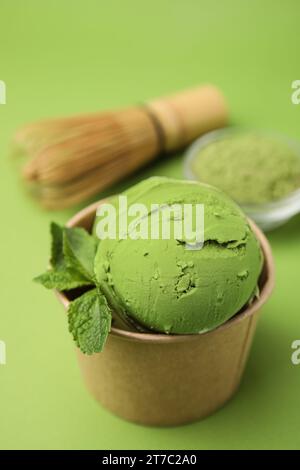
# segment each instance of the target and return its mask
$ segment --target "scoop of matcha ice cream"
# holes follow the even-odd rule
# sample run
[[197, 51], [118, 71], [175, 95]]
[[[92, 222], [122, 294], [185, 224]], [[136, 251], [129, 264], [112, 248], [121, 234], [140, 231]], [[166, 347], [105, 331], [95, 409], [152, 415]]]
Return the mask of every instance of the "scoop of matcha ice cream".
[[[130, 318], [143, 327], [158, 332], [177, 334], [188, 334], [204, 332], [219, 326], [242, 309], [253, 296], [256, 289], [262, 266], [262, 254], [258, 242], [241, 210], [231, 199], [218, 189], [199, 183], [154, 177], [141, 182], [124, 193], [127, 197], [128, 204], [141, 203], [147, 207], [147, 217], [151, 217], [152, 204], [204, 204], [204, 244], [202, 249], [194, 250], [188, 249], [186, 240], [173, 237], [169, 239], [141, 239], [123, 238], [118, 230], [116, 239], [105, 239], [100, 241], [95, 261], [95, 270], [97, 279], [111, 306], [118, 312]], [[120, 216], [120, 207], [115, 199], [116, 214]], [[100, 218], [96, 218], [94, 228], [96, 228]]]

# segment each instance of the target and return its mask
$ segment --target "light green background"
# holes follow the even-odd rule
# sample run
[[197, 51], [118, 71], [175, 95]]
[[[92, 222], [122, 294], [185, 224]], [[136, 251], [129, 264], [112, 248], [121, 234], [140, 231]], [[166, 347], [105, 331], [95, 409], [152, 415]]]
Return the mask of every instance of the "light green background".
[[[54, 0], [47, 2], [35, 0], [0, 0], [0, 79], [7, 83], [7, 105], [0, 106], [1, 270], [0, 337], [7, 344], [7, 366], [0, 366], [0, 448], [91, 448], [112, 449], [116, 448], [203, 449], [228, 448], [300, 448], [300, 368], [291, 364], [291, 341], [300, 338], [300, 254], [300, 215], [270, 235], [277, 268], [277, 288], [261, 319], [244, 380], [236, 397], [223, 409], [210, 418], [196, 424], [169, 429], [146, 428], [127, 423], [109, 414], [93, 401], [82, 383], [63, 312], [53, 294], [32, 283], [31, 278], [43, 270], [47, 261], [49, 244], [48, 221], [65, 222], [78, 208], [58, 213], [45, 212], [25, 194], [8, 151], [10, 140], [16, 128], [25, 122], [44, 117], [69, 114], [127, 104], [210, 80], [222, 87], [230, 103], [233, 122], [257, 127], [270, 128], [299, 138], [300, 106], [291, 105], [291, 81], [300, 79], [299, 56], [299, 35], [300, 5], [298, 0], [154, 0], [150, 1]], [[181, 156], [158, 163], [137, 176], [135, 180], [151, 174], [182, 176]]]

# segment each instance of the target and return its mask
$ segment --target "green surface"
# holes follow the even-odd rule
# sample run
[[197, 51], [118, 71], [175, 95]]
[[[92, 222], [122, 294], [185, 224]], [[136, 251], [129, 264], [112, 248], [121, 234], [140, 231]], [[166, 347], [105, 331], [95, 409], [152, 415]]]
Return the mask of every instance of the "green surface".
[[[95, 110], [110, 106], [126, 104], [209, 80], [221, 86], [229, 100], [234, 122], [256, 127], [271, 128], [297, 138], [299, 128], [300, 106], [291, 105], [291, 82], [299, 78], [299, 24], [300, 6], [298, 0], [209, 1], [102, 1], [96, 0], [76, 1], [0, 0], [0, 79], [7, 82], [7, 105], [0, 105], [1, 199], [1, 291], [0, 338], [7, 344], [7, 366], [0, 366], [0, 448], [188, 448], [203, 449], [226, 448], [300, 448], [300, 367], [293, 366], [290, 361], [292, 341], [300, 338], [299, 303], [299, 250], [300, 216], [270, 235], [277, 268], [277, 288], [260, 322], [247, 370], [239, 392], [230, 404], [210, 418], [196, 424], [170, 429], [143, 428], [122, 421], [99, 407], [88, 394], [81, 380], [64, 314], [53, 294], [32, 283], [31, 278], [44, 270], [49, 249], [49, 221], [65, 222], [77, 208], [59, 213], [47, 213], [24, 194], [8, 152], [9, 142], [14, 131], [21, 124], [37, 118]], [[154, 174], [182, 177], [181, 157], [159, 163], [136, 176], [134, 180]]]

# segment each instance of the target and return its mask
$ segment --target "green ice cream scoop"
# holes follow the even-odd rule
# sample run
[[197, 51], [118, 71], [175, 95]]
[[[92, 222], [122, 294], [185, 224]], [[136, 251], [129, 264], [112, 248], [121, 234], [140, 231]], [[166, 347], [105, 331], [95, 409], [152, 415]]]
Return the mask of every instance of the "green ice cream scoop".
[[[218, 189], [200, 183], [153, 177], [138, 184], [122, 194], [127, 197], [128, 206], [136, 203], [143, 204], [147, 209], [146, 219], [150, 219], [153, 212], [153, 204], [162, 205], [202, 204], [204, 208], [204, 243], [202, 249], [190, 249], [185, 238], [172, 236], [168, 239], [133, 239], [128, 235], [126, 239], [118, 227], [116, 239], [108, 238], [100, 241], [95, 260], [95, 269], [96, 277], [111, 306], [120, 314], [125, 315], [144, 328], [158, 332], [176, 334], [188, 334], [204, 332], [219, 326], [238, 312], [252, 299], [256, 290], [262, 267], [262, 254], [259, 244], [242, 211], [231, 199]], [[117, 218], [121, 211], [118, 200], [114, 200]], [[170, 222], [174, 223], [176, 216], [170, 214]], [[95, 232], [100, 219], [95, 220], [94, 228]], [[180, 217], [184, 224], [185, 215], [184, 210]]]

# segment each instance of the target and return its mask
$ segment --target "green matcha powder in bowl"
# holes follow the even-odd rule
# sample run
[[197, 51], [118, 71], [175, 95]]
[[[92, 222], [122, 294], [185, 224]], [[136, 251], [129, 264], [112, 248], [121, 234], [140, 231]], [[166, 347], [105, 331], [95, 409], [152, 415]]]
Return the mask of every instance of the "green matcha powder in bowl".
[[194, 142], [187, 151], [184, 163], [184, 169], [185, 177], [192, 180], [197, 180], [220, 188], [239, 204], [248, 216], [254, 220], [263, 230], [267, 231], [280, 226], [300, 211], [300, 144], [289, 139], [268, 133], [230, 128], [215, 131], [205, 135]]

